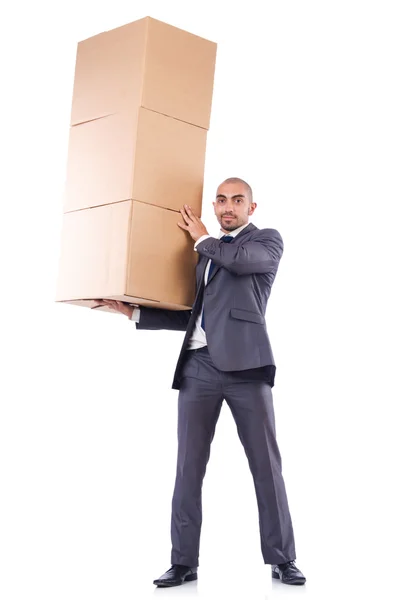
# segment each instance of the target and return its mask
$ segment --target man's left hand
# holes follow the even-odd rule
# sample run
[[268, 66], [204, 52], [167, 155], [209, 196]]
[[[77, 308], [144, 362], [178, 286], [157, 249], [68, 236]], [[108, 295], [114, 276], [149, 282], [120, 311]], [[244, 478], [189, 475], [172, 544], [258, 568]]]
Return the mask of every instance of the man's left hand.
[[197, 241], [200, 237], [204, 235], [208, 235], [208, 231], [200, 219], [196, 216], [192, 210], [188, 205], [184, 205], [184, 206], [180, 211], [185, 223], [183, 224], [178, 222], [178, 226], [183, 229], [189, 232], [194, 241]]
[[135, 304], [131, 304], [124, 302], [111, 299], [98, 299], [94, 301], [98, 304], [91, 308], [95, 308], [101, 306], [106, 306], [115, 311], [125, 315], [130, 319], [132, 315], [134, 307], [139, 307]]

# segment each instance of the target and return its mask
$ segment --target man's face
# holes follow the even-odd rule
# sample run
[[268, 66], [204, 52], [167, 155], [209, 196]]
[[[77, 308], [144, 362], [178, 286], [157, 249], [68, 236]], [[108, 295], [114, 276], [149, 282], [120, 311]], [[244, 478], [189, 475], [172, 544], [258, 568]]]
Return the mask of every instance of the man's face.
[[223, 183], [218, 188], [215, 202], [213, 203], [214, 211], [223, 232], [232, 231], [248, 223], [250, 217], [256, 208], [256, 204], [250, 201], [248, 190], [244, 184], [238, 183]]

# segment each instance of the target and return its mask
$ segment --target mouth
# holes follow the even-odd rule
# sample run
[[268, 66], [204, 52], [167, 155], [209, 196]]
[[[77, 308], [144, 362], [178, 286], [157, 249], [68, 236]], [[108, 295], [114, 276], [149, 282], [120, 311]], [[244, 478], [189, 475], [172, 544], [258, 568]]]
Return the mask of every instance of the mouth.
[[223, 216], [222, 218], [226, 220], [231, 220], [235, 218], [236, 217], [228, 216]]

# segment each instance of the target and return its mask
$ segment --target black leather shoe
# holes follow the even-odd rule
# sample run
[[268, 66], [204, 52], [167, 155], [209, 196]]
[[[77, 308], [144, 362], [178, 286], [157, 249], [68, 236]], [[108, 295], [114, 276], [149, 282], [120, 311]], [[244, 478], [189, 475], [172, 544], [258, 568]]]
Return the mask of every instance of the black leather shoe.
[[306, 583], [306, 579], [300, 570], [296, 566], [294, 561], [289, 561], [289, 562], [277, 565], [272, 565], [272, 577], [275, 579], [280, 579], [282, 583], [294, 585], [302, 585]]
[[153, 583], [159, 587], [169, 587], [181, 585], [182, 583], [197, 580], [197, 567], [190, 567], [182, 565], [172, 565], [172, 567], [158, 579], [154, 580]]

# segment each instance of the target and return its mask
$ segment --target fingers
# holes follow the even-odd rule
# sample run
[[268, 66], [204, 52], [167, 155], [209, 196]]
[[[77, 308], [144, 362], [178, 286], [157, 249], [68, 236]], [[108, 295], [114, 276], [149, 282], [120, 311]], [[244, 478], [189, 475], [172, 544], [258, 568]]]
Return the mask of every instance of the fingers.
[[96, 303], [95, 305], [90, 308], [93, 309], [100, 307], [105, 306], [106, 306], [103, 299], [95, 299], [92, 301]]
[[180, 212], [185, 222], [185, 225], [179, 222], [177, 223], [180, 228], [186, 231], [189, 231], [192, 235], [192, 227], [202, 222], [194, 214], [190, 206], [185, 204], [180, 210]]
[[182, 207], [180, 211], [181, 214], [183, 218], [187, 225], [190, 223], [191, 219], [187, 213], [185, 207]]
[[119, 306], [118, 301], [110, 299], [103, 299], [103, 301], [104, 305], [117, 311], [119, 310]]
[[[95, 300], [98, 304], [91, 308], [96, 308], [100, 306], [104, 306], [110, 309], [125, 315], [129, 316], [130, 312], [130, 305], [125, 302], [107, 298], [105, 299]], [[134, 306], [140, 306], [138, 305], [131, 305]]]
[[184, 205], [184, 206], [181, 210], [182, 214], [187, 216], [186, 217], [186, 218], [191, 220], [192, 221], [197, 221], [198, 219], [189, 205]]

